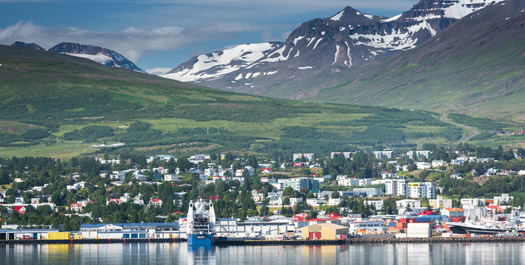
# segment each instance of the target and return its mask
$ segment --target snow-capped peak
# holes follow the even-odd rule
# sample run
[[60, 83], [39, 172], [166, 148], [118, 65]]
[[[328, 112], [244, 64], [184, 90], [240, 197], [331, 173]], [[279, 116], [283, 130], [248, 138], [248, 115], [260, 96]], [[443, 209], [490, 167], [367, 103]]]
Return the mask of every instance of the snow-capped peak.
[[281, 46], [281, 43], [258, 43], [254, 44], [245, 44], [207, 54], [202, 54], [195, 57], [189, 62], [178, 67], [164, 75], [162, 75], [163, 77], [185, 82], [197, 81], [201, 79], [214, 79], [233, 72], [250, 66], [267, 55], [276, 48]]

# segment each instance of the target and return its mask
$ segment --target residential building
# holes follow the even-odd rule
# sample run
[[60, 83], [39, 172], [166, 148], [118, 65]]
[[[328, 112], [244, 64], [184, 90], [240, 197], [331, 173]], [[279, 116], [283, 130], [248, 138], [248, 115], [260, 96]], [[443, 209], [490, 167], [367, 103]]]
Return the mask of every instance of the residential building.
[[433, 168], [437, 168], [445, 165], [445, 161], [443, 160], [433, 160], [432, 162], [432, 166]]
[[311, 190], [319, 190], [319, 180], [317, 180], [312, 178], [308, 178], [302, 177], [304, 178], [297, 178], [291, 179], [286, 182], [286, 187], [292, 187], [294, 190], [299, 191], [303, 188], [305, 188], [310, 191]]
[[299, 160], [312, 161], [313, 161], [314, 157], [314, 153], [294, 153], [293, 156], [293, 161]]
[[458, 208], [443, 208], [445, 209], [441, 210], [441, 214], [450, 217], [463, 217], [464, 215], [464, 209]]
[[484, 207], [485, 205], [485, 200], [480, 198], [462, 198], [461, 201], [460, 200], [463, 209], [471, 209], [475, 207], [482, 206]]
[[164, 177], [164, 181], [177, 181], [181, 180], [177, 174], [165, 174]]
[[398, 209], [417, 208], [421, 208], [421, 203], [419, 200], [407, 199], [403, 199], [405, 200], [400, 200], [396, 201], [396, 205]]
[[435, 199], [430, 199], [429, 202], [429, 206], [433, 209], [437, 209], [452, 208], [452, 199], [444, 199], [440, 196], [436, 196], [438, 197]]
[[303, 198], [297, 197], [299, 198], [290, 198], [290, 205], [292, 206], [296, 206], [300, 203], [303, 202]]
[[431, 168], [431, 163], [425, 162], [416, 162], [416, 167], [418, 170], [429, 169]]
[[407, 185], [407, 195], [405, 196], [412, 198], [428, 198], [430, 199], [435, 198], [436, 194], [436, 187], [430, 182], [409, 182]]
[[161, 207], [163, 202], [162, 201], [161, 199], [150, 199], [149, 204], [149, 206], [157, 207]]
[[353, 152], [331, 152], [330, 156], [332, 160], [333, 159], [338, 155], [338, 156], [342, 156], [347, 159], [350, 159], [352, 156]]
[[378, 209], [378, 211], [382, 209], [384, 204], [384, 201], [382, 200], [365, 200], [364, 203], [369, 206], [374, 206], [377, 211]]
[[397, 196], [406, 196], [407, 194], [407, 188], [406, 181], [401, 179], [393, 180], [395, 179], [391, 179], [389, 180], [385, 180], [385, 193], [386, 195]]
[[206, 160], [210, 160], [211, 158], [212, 157], [208, 154], [195, 154], [188, 159], [190, 163], [197, 164], [204, 162]]
[[431, 152], [429, 151], [408, 151], [406, 155], [411, 159], [418, 159], [425, 158], [429, 159], [430, 157]]
[[366, 186], [371, 185], [372, 179], [370, 178], [362, 179], [354, 178], [356, 177], [350, 178], [339, 178], [341, 176], [338, 176], [339, 180], [338, 178], [338, 185], [343, 186]]
[[306, 204], [310, 206], [318, 206], [322, 205], [325, 201], [323, 199], [315, 198], [307, 198], [306, 200]]
[[495, 196], [494, 199], [494, 205], [505, 205], [509, 203], [513, 198], [514, 197], [507, 195], [509, 194], [503, 194], [500, 196]]
[[389, 159], [393, 158], [393, 151], [374, 151], [373, 153], [376, 159], [382, 159], [384, 158]]
[[353, 191], [356, 192], [362, 192], [366, 193], [366, 196], [369, 197], [379, 197], [383, 195], [383, 189], [381, 188], [354, 188]]

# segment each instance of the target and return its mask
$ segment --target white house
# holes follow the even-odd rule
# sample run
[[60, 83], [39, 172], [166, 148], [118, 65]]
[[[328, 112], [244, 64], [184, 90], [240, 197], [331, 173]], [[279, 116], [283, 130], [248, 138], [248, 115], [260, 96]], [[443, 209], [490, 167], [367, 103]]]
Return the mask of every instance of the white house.
[[164, 181], [176, 181], [180, 180], [179, 176], [176, 174], [165, 174], [164, 177]]
[[445, 165], [445, 161], [441, 160], [433, 160], [432, 163], [432, 167], [435, 168], [440, 167]]
[[149, 206], [157, 207], [161, 207], [162, 205], [162, 200], [160, 199], [150, 199]]
[[441, 214], [446, 216], [453, 217], [463, 217], [464, 215], [464, 210], [459, 208], [445, 208], [441, 210]]
[[372, 206], [372, 205], [374, 206], [376, 210], [381, 210], [383, 208], [384, 202], [383, 200], [366, 200], [364, 203], [367, 205]]
[[297, 197], [299, 198], [290, 198], [290, 205], [292, 206], [296, 206], [300, 203], [303, 202], [303, 198]]
[[396, 201], [396, 205], [398, 209], [406, 209], [407, 207], [412, 208], [419, 208], [421, 207], [421, 203], [419, 200], [407, 199], [403, 199], [405, 200], [400, 200]]
[[424, 169], [429, 169], [431, 168], [431, 164], [427, 162], [416, 162], [416, 165], [417, 169], [421, 170]]

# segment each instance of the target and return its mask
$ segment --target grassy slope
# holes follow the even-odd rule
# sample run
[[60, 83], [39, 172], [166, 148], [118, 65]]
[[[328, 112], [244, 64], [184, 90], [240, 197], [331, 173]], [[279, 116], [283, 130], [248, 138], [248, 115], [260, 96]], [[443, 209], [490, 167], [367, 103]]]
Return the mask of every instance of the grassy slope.
[[[442, 122], [433, 113], [406, 111], [369, 107], [307, 103], [260, 97], [214, 90], [164, 79], [157, 77], [103, 66], [87, 60], [63, 55], [4, 46], [0, 46], [0, 111], [3, 115], [0, 119], [0, 156], [38, 155], [64, 158], [99, 151], [90, 147], [92, 143], [83, 144], [83, 138], [65, 139], [65, 135], [91, 125], [102, 125], [114, 132], [114, 136], [99, 138], [95, 143], [125, 141], [124, 151], [139, 150], [151, 153], [155, 152], [186, 153], [202, 151], [230, 151], [264, 153], [275, 151], [308, 151], [321, 152], [350, 150], [359, 145], [435, 142], [445, 143], [454, 141], [461, 136], [461, 132]], [[152, 125], [137, 132], [128, 127], [137, 120]], [[39, 137], [24, 135], [36, 129], [52, 134]]]

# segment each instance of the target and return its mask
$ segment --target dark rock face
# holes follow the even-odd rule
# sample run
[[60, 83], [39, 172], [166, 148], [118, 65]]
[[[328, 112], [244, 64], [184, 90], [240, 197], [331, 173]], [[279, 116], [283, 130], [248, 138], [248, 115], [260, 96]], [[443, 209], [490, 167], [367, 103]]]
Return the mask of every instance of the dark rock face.
[[89, 45], [84, 45], [76, 43], [63, 42], [63, 43], [58, 44], [47, 51], [66, 54], [83, 58], [90, 59], [99, 63], [107, 66], [116, 67], [145, 73], [146, 72], [137, 66], [132, 62], [120, 54], [112, 50], [100, 47]]
[[31, 49], [40, 50], [44, 51], [45, 49], [35, 43], [27, 43], [19, 41], [15, 41], [11, 46], [15, 47], [26, 48]]

